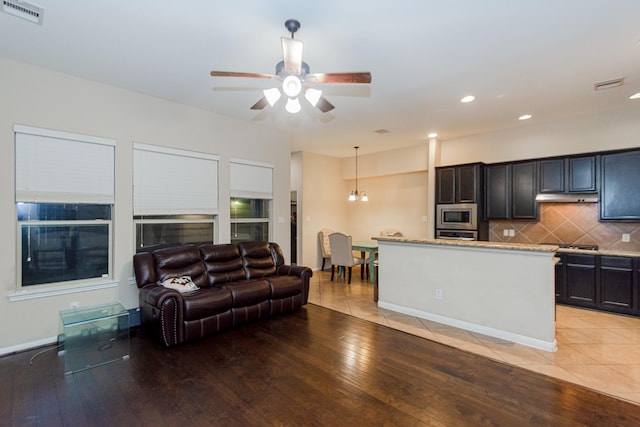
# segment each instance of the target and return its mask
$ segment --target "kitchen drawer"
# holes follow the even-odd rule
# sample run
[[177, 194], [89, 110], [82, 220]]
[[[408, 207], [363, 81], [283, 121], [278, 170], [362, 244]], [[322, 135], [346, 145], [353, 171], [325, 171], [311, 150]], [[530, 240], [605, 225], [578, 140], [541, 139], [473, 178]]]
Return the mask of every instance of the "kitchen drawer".
[[596, 266], [596, 255], [580, 254], [568, 254], [566, 259], [568, 264], [572, 264], [590, 266]]
[[600, 256], [601, 267], [607, 268], [611, 268], [628, 270], [632, 270], [632, 263], [633, 259], [628, 257], [608, 256]]

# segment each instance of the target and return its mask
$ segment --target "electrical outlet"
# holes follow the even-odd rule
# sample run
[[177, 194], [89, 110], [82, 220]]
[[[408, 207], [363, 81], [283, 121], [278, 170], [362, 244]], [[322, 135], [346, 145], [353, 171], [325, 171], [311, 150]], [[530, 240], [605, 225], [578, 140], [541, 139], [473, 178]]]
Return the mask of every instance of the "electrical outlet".
[[514, 237], [515, 235], [515, 231], [514, 229], [510, 229], [509, 231], [509, 235], [510, 237]]
[[438, 300], [442, 300], [443, 298], [443, 293], [442, 289], [436, 289], [435, 292], [435, 298]]
[[74, 302], [70, 302], [70, 308], [75, 309], [79, 308], [80, 304], [78, 301], [72, 301]]
[[622, 235], [622, 242], [630, 242], [630, 234], [624, 233]]
[[503, 232], [503, 236], [509, 236], [509, 231], [508, 229], [504, 229]]

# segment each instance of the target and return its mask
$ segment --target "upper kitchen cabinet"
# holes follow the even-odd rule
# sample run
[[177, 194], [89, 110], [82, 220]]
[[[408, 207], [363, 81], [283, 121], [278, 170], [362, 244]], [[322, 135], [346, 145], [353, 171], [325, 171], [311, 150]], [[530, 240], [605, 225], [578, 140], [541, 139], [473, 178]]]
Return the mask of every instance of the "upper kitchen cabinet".
[[538, 191], [537, 178], [537, 162], [531, 160], [530, 162], [514, 163], [511, 169], [511, 182], [511, 219], [537, 219], [538, 215], [538, 204], [536, 201], [536, 195]]
[[511, 164], [495, 164], [485, 166], [485, 219], [510, 219], [511, 193]]
[[601, 220], [631, 221], [636, 222], [640, 221], [640, 167], [640, 150], [620, 153], [601, 155], [600, 216]]
[[558, 158], [541, 160], [538, 162], [539, 184], [539, 193], [595, 193], [597, 190], [597, 156], [580, 156], [578, 157]]
[[567, 159], [568, 167], [568, 191], [571, 193], [588, 193], [597, 191], [598, 160], [599, 156], [585, 156], [581, 157], [570, 157]]
[[563, 157], [559, 159], [542, 160], [538, 162], [539, 168], [539, 175], [540, 179], [539, 188], [540, 193], [563, 193], [567, 191], [566, 182], [566, 161]]
[[471, 164], [457, 166], [436, 168], [436, 187], [437, 191], [436, 198], [436, 203], [441, 204], [464, 203], [479, 203], [481, 198], [482, 190], [482, 164]]

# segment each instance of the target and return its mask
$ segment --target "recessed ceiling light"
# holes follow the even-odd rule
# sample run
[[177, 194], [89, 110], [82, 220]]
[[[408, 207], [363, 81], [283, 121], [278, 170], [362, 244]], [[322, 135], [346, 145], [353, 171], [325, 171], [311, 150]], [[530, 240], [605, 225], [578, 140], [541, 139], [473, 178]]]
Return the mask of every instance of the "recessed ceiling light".
[[630, 96], [629, 99], [640, 99], [640, 92], [636, 93]]
[[469, 103], [475, 100], [475, 96], [471, 95], [468, 95], [464, 97], [460, 100], [460, 102], [465, 103]]
[[518, 119], [522, 121], [525, 120], [531, 119], [532, 117], [532, 115], [530, 114], [524, 114], [520, 116], [519, 117]]
[[428, 136], [428, 138], [435, 138], [439, 135], [437, 133], [433, 132], [434, 133], [429, 133]]

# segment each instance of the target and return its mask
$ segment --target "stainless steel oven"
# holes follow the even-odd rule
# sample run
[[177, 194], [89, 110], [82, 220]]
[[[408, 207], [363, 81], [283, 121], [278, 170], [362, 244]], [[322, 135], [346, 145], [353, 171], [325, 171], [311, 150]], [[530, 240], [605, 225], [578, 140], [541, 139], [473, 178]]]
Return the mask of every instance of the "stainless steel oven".
[[455, 240], [459, 240], [474, 241], [478, 240], [478, 231], [451, 230], [436, 230], [436, 238], [438, 239]]
[[478, 230], [478, 208], [477, 204], [441, 204], [436, 206], [437, 212], [436, 225], [436, 229], [449, 230]]

